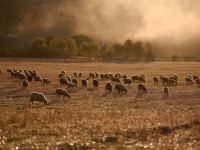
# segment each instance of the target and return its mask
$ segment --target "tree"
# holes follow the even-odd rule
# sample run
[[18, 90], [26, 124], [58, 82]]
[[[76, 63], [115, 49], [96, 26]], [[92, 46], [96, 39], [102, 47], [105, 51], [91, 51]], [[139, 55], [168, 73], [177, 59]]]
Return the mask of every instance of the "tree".
[[115, 57], [115, 58], [119, 59], [123, 59], [122, 58], [124, 52], [123, 51], [123, 46], [119, 43], [114, 43], [112, 47], [112, 51]]
[[132, 40], [128, 39], [129, 40], [126, 40], [123, 46], [124, 52], [124, 56], [123, 54], [124, 58], [126, 58], [134, 56], [135, 53], [133, 48], [133, 44]]
[[96, 57], [98, 53], [99, 49], [98, 45], [95, 43], [94, 42], [90, 43], [85, 43], [85, 42], [81, 44], [80, 49], [80, 53], [82, 56], [91, 57]]
[[157, 58], [156, 57], [152, 49], [148, 49], [145, 55], [145, 60], [148, 61], [153, 61]]
[[66, 56], [70, 57], [71, 56], [77, 55], [77, 51], [78, 49], [74, 40], [70, 38], [66, 38], [66, 45], [65, 49], [66, 53]]
[[33, 39], [31, 45], [31, 54], [35, 56], [39, 56], [37, 57], [41, 56], [44, 56], [46, 52], [47, 48], [47, 46], [46, 39], [42, 37], [37, 37]]
[[172, 55], [171, 58], [172, 61], [177, 61], [178, 60], [178, 56], [176, 55]]
[[139, 41], [133, 44], [133, 45], [135, 53], [135, 58], [136, 60], [139, 59], [143, 58], [145, 53], [145, 48], [144, 50], [143, 42]]
[[63, 57], [64, 56], [66, 55], [66, 48], [65, 50], [66, 44], [66, 40], [64, 38], [60, 37], [54, 37], [50, 42], [49, 46], [52, 54]]

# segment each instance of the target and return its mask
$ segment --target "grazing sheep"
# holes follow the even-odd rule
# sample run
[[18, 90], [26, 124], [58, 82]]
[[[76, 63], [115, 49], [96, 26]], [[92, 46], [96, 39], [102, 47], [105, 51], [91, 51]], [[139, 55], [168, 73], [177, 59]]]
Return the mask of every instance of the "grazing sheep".
[[7, 71], [9, 73], [13, 72], [11, 71], [13, 70], [8, 68]]
[[68, 88], [77, 88], [77, 84], [74, 83], [70, 81], [67, 81], [67, 84]]
[[95, 72], [95, 77], [98, 78], [99, 77], [99, 73], [97, 72]]
[[160, 80], [161, 79], [163, 85], [168, 85], [169, 83], [169, 78], [168, 78], [164, 76], [160, 76]]
[[110, 79], [112, 80], [110, 81], [114, 82], [121, 83], [120, 79], [118, 77], [114, 77]]
[[177, 80], [173, 79], [169, 79], [168, 84], [169, 86], [173, 86], [177, 85]]
[[22, 86], [26, 89], [27, 88], [29, 84], [27, 80], [23, 80], [22, 82]]
[[178, 80], [179, 79], [178, 75], [174, 75], [174, 76], [178, 82]]
[[74, 77], [78, 77], [78, 73], [76, 72], [74, 72]]
[[123, 75], [123, 79], [127, 79], [128, 78], [127, 75]]
[[34, 71], [30, 72], [30, 73], [33, 78], [37, 76], [36, 71]]
[[164, 94], [169, 95], [169, 90], [166, 86], [164, 89]]
[[74, 78], [73, 80], [72, 78], [72, 82], [76, 84], [77, 86], [78, 84], [78, 80]]
[[190, 75], [186, 76], [191, 79], [193, 79], [193, 75], [188, 74]]
[[63, 69], [60, 73], [65, 75], [66, 73]]
[[194, 75], [193, 78], [194, 80], [198, 80], [200, 78], [198, 76]]
[[100, 77], [102, 80], [105, 79], [105, 74], [100, 74]]
[[99, 81], [95, 80], [93, 80], [93, 87], [98, 88], [99, 84]]
[[78, 76], [80, 79], [82, 77], [82, 73], [79, 73]]
[[66, 75], [61, 73], [57, 76], [60, 78], [64, 77]]
[[88, 83], [88, 81], [84, 79], [81, 81], [83, 87], [87, 87]]
[[141, 83], [145, 83], [145, 78], [142, 74], [140, 77], [138, 77], [139, 82]]
[[186, 84], [189, 85], [193, 85], [193, 82], [191, 78], [190, 77], [186, 77], [185, 80]]
[[33, 101], [37, 101], [42, 102], [47, 105], [48, 104], [48, 100], [44, 94], [42, 93], [37, 92], [34, 92], [30, 93], [30, 104], [32, 102], [33, 105]]
[[59, 83], [60, 81], [60, 86], [63, 85], [67, 85], [68, 81], [67, 80], [65, 77], [61, 77], [63, 78], [60, 78]]
[[153, 77], [153, 80], [154, 84], [158, 84], [159, 82], [159, 81], [158, 77]]
[[109, 73], [108, 74], [108, 75], [110, 79], [113, 78], [113, 74]]
[[89, 78], [93, 78], [91, 79], [95, 78], [95, 74], [93, 73], [89, 73]]
[[60, 96], [63, 96], [63, 100], [66, 95], [69, 99], [71, 98], [69, 94], [66, 89], [64, 89], [58, 88], [56, 91], [57, 96], [60, 98]]
[[129, 84], [129, 86], [132, 82], [132, 80], [127, 78], [124, 78], [124, 84]]
[[32, 82], [33, 77], [30, 75], [31, 76], [27, 76], [28, 81], [31, 82]]
[[132, 76], [132, 81], [135, 82], [139, 80], [139, 77], [137, 76]]
[[112, 91], [112, 84], [111, 83], [107, 83], [106, 86], [106, 92], [107, 90], [110, 94]]
[[39, 82], [43, 83], [42, 78], [41, 76], [35, 76], [34, 79], [35, 82]]
[[139, 84], [138, 87], [138, 93], [141, 94], [147, 93], [147, 89], [144, 84]]
[[200, 85], [200, 79], [197, 79], [196, 82], [197, 85]]
[[109, 79], [109, 75], [108, 74], [104, 74], [106, 75], [104, 76], [107, 81]]
[[50, 84], [51, 82], [49, 79], [45, 78], [42, 79], [43, 84]]
[[115, 86], [115, 90], [116, 89], [118, 93], [127, 93], [128, 91], [125, 85], [121, 83], [117, 83]]
[[19, 79], [22, 80], [27, 80], [27, 78], [25, 74], [19, 73], [18, 76]]
[[67, 76], [67, 80], [71, 82], [72, 82], [72, 80], [71, 76]]

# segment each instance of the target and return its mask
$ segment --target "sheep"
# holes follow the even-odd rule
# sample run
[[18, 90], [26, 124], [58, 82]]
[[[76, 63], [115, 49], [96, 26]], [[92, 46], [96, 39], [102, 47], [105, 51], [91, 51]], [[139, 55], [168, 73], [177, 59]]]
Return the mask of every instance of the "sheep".
[[107, 92], [111, 93], [112, 91], [112, 84], [111, 83], [107, 83], [106, 86], [106, 92]]
[[196, 82], [197, 85], [200, 85], [200, 79], [197, 79]]
[[68, 81], [67, 80], [65, 77], [61, 77], [63, 78], [60, 78], [59, 83], [60, 81], [60, 86], [63, 85], [67, 85]]
[[30, 71], [30, 73], [33, 78], [37, 76], [36, 72], [34, 71]]
[[13, 72], [11, 71], [13, 70], [8, 68], [7, 71], [9, 73]]
[[95, 78], [95, 74], [93, 73], [89, 73], [89, 78], [93, 78], [91, 79]]
[[74, 77], [78, 77], [78, 73], [76, 72], [74, 72]]
[[115, 77], [111, 78], [112, 83], [113, 82], [116, 82], [121, 83], [120, 79], [118, 77]]
[[95, 77], [98, 78], [99, 77], [99, 73], [97, 72], [95, 72]]
[[63, 100], [66, 95], [69, 99], [71, 98], [69, 94], [66, 89], [64, 89], [58, 88], [56, 91], [57, 96], [60, 98], [60, 96], [63, 96]]
[[79, 73], [78, 76], [78, 78], [81, 78], [82, 77], [82, 73]]
[[164, 89], [164, 93], [165, 95], [169, 95], [169, 90], [166, 86]]
[[186, 84], [189, 85], [193, 85], [193, 82], [191, 78], [190, 77], [186, 77], [185, 80]]
[[43, 78], [42, 81], [43, 84], [50, 84], [51, 82], [49, 79], [45, 78]]
[[22, 82], [22, 86], [26, 89], [27, 88], [29, 84], [27, 80], [23, 80]]
[[159, 82], [159, 81], [158, 77], [153, 77], [153, 80], [154, 84], [158, 84]]
[[127, 75], [123, 75], [123, 79], [127, 79], [128, 78]]
[[108, 74], [109, 78], [113, 78], [113, 74], [109, 73]]
[[57, 76], [60, 78], [64, 77], [66, 75], [61, 73]]
[[141, 94], [147, 93], [147, 89], [144, 84], [139, 84], [138, 87], [138, 93]]
[[67, 80], [71, 82], [72, 82], [72, 80], [71, 76], [67, 76]]
[[173, 86], [177, 85], [177, 80], [173, 79], [169, 79], [168, 84], [169, 86]]
[[78, 84], [78, 80], [74, 78], [73, 80], [72, 78], [72, 82], [76, 84], [77, 86]]
[[119, 93], [127, 93], [128, 91], [125, 85], [121, 83], [117, 83], [115, 86], [116, 91]]
[[22, 80], [27, 80], [27, 78], [25, 74], [19, 73], [18, 76], [19, 79]]
[[100, 77], [102, 80], [105, 79], [105, 74], [100, 74]]
[[93, 80], [93, 87], [98, 88], [99, 84], [99, 81], [95, 80]]
[[138, 77], [139, 82], [141, 83], [145, 83], [145, 79], [144, 75], [140, 75], [142, 76]]
[[48, 104], [48, 100], [44, 94], [42, 93], [37, 92], [34, 92], [30, 93], [29, 97], [30, 95], [30, 104], [32, 102], [33, 105], [33, 101], [37, 101], [42, 102], [46, 105]]
[[39, 82], [43, 83], [42, 77], [40, 76], [35, 76], [34, 79], [35, 82]]
[[65, 75], [66, 73], [63, 69], [60, 73]]
[[174, 75], [174, 76], [178, 82], [178, 80], [179, 79], [178, 75]]
[[135, 82], [139, 80], [139, 77], [137, 76], [132, 76], [132, 81]]
[[67, 81], [67, 84], [68, 88], [77, 88], [77, 84], [74, 83], [70, 81]]
[[195, 75], [194, 74], [193, 78], [195, 81], [199, 79], [199, 77]]
[[108, 74], [104, 74], [106, 75], [104, 76], [107, 81], [109, 79], [109, 75]]
[[193, 79], [193, 75], [189, 74], [188, 73], [187, 78]]
[[88, 83], [89, 82], [85, 79], [84, 78], [81, 82], [83, 87], [87, 87]]
[[160, 80], [161, 79], [163, 85], [168, 85], [169, 83], [169, 78], [168, 78], [164, 76], [160, 76]]
[[129, 84], [129, 86], [132, 82], [132, 80], [127, 78], [124, 78], [124, 84]]

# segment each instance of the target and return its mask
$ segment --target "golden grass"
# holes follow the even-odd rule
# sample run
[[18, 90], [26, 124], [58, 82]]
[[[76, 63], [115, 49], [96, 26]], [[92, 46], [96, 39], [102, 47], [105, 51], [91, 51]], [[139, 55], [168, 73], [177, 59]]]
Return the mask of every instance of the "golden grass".
[[[178, 63], [164, 62], [128, 64], [124, 63], [65, 63], [31, 62], [12, 62], [0, 62], [0, 69], [2, 73], [0, 75], [1, 82], [0, 85], [0, 149], [73, 149], [71, 150], [81, 149], [85, 150], [90, 149], [181, 149], [198, 149], [200, 145], [200, 89], [195, 86], [184, 87], [184, 77], [189, 73], [200, 75], [200, 63]], [[137, 84], [132, 84], [129, 88], [128, 94], [124, 96], [118, 96], [114, 93], [107, 96], [103, 95], [106, 81], [100, 81], [100, 86], [98, 90], [92, 90], [92, 86], [90, 81], [88, 95], [84, 96], [83, 92], [79, 89], [76, 93], [71, 93], [72, 100], [58, 100], [55, 94], [55, 89], [59, 87], [58, 74], [61, 70], [65, 70], [70, 74], [76, 71], [81, 72], [86, 76], [91, 72], [97, 71], [101, 73], [106, 73], [106, 72], [127, 74], [127, 76], [145, 74], [147, 77], [147, 86], [149, 94], [143, 97], [135, 98], [137, 90]], [[6, 72], [7, 68], [35, 70], [43, 77], [49, 78], [52, 82], [50, 85], [42, 85], [38, 83], [31, 83], [27, 89], [21, 90], [21, 86], [20, 82], [11, 80]], [[170, 87], [170, 99], [166, 100], [161, 100], [161, 96], [163, 88], [160, 84], [155, 86], [152, 82], [152, 77], [161, 75], [160, 74], [168, 75], [177, 74], [181, 77], [177, 87]], [[38, 103], [29, 106], [29, 99], [28, 94], [33, 91], [43, 92], [52, 103], [48, 106]]]

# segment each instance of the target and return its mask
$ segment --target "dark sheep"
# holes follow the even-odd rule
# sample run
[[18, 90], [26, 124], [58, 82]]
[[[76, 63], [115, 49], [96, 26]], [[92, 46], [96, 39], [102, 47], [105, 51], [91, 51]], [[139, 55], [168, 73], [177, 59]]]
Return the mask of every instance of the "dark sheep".
[[168, 78], [164, 76], [160, 76], [160, 80], [161, 79], [163, 85], [168, 85], [169, 83], [169, 78]]
[[118, 77], [114, 77], [110, 79], [112, 80], [110, 81], [114, 82], [121, 83], [120, 79]]
[[139, 82], [141, 83], [145, 83], [145, 77], [141, 75], [142, 76], [138, 77]]
[[179, 76], [178, 75], [174, 75], [174, 76], [178, 82]]
[[88, 81], [84, 79], [81, 81], [83, 87], [87, 87], [88, 83]]
[[18, 76], [19, 79], [22, 80], [27, 80], [27, 78], [25, 74], [19, 73]]
[[106, 86], [106, 91], [110, 92], [108, 93], [112, 92], [112, 84], [111, 83], [107, 83]]
[[60, 98], [60, 96], [63, 96], [63, 100], [66, 95], [69, 99], [71, 98], [69, 93], [68, 93], [66, 89], [64, 89], [58, 88], [56, 91], [57, 96]]
[[169, 90], [166, 86], [164, 89], [164, 94], [169, 95]]
[[129, 86], [132, 82], [132, 80], [127, 78], [124, 79], [124, 84], [129, 84]]
[[125, 85], [121, 83], [117, 83], [115, 86], [116, 91], [119, 93], [127, 93], [128, 91]]
[[174, 86], [178, 84], [177, 81], [178, 80], [173, 79], [169, 79], [168, 84], [170, 86]]
[[30, 75], [31, 76], [27, 76], [28, 81], [31, 82], [32, 82], [33, 77]]
[[72, 78], [72, 82], [76, 84], [77, 86], [78, 84], [78, 80], [74, 78], [73, 80]]
[[93, 80], [93, 87], [98, 88], [99, 84], [99, 81], [95, 80]]
[[61, 73], [57, 76], [59, 76], [59, 78], [61, 78], [65, 76], [66, 75]]
[[147, 89], [144, 84], [139, 84], [138, 87], [138, 93], [142, 94], [147, 93]]
[[113, 78], [113, 74], [110, 73], [108, 74], [109, 78]]
[[186, 77], [185, 80], [186, 84], [191, 85], [193, 85], [193, 82], [191, 78], [190, 77]]
[[127, 79], [128, 78], [127, 75], [123, 75], [123, 79]]
[[78, 77], [78, 73], [76, 72], [74, 72], [74, 77]]
[[60, 73], [65, 75], [66, 73], [63, 69]]
[[8, 68], [7, 71], [9, 73], [13, 72], [11, 71], [13, 70]]
[[71, 76], [67, 76], [67, 80], [71, 82], [72, 82], [72, 80]]
[[82, 73], [79, 73], [78, 76], [80, 79], [82, 77]]
[[158, 84], [159, 82], [159, 81], [158, 77], [153, 77], [153, 80], [154, 84]]
[[22, 86], [26, 89], [27, 88], [29, 84], [27, 80], [23, 80], [22, 82]]
[[42, 79], [43, 84], [50, 84], [51, 82], [49, 79], [45, 78]]
[[199, 79], [199, 77], [195, 75], [194, 74], [193, 78], [195, 81]]
[[89, 78], [95, 79], [93, 78], [95, 78], [95, 74], [93, 73], [89, 73]]
[[60, 78], [59, 83], [60, 81], [60, 85], [67, 85], [68, 82], [66, 78], [65, 77], [61, 77], [63, 78]]
[[43, 83], [42, 78], [41, 76], [35, 76], [34, 79], [35, 82], [39, 82]]
[[200, 79], [197, 79], [196, 82], [197, 85], [200, 85]]
[[132, 81], [135, 82], [139, 80], [139, 77], [137, 76], [132, 76]]
[[97, 72], [95, 72], [95, 77], [98, 78], [99, 77], [99, 73]]

